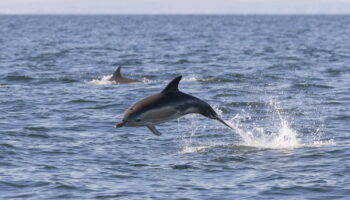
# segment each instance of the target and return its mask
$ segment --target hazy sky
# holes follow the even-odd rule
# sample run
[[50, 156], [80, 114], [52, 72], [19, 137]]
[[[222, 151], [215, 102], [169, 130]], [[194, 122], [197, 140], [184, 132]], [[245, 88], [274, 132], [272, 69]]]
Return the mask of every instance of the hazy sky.
[[0, 14], [350, 14], [350, 0], [0, 0]]

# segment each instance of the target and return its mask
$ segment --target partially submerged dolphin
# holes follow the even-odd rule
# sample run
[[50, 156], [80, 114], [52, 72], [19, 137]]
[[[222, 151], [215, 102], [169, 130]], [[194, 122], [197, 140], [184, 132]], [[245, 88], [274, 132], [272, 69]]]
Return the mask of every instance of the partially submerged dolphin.
[[109, 78], [109, 81], [111, 81], [117, 84], [121, 84], [136, 83], [141, 83], [141, 81], [136, 80], [128, 78], [122, 77], [121, 72], [120, 74], [121, 66], [118, 66], [118, 67], [113, 74], [111, 78]]
[[162, 134], [153, 126], [159, 124], [178, 118], [187, 114], [194, 113], [200, 114], [208, 118], [217, 120], [232, 129], [226, 122], [222, 120], [209, 104], [195, 97], [188, 94], [182, 92], [178, 90], [178, 85], [182, 77], [183, 76], [178, 76], [170, 82], [162, 92], [148, 97], [138, 102], [129, 108], [125, 113], [120, 123], [116, 124], [115, 128], [119, 128], [123, 126], [130, 127], [136, 127], [145, 126], [149, 128], [155, 135], [159, 136]]

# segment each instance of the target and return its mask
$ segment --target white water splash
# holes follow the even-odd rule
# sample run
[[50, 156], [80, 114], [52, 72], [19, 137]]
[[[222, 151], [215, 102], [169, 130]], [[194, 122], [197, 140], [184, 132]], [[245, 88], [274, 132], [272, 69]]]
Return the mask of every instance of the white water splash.
[[[199, 141], [193, 141], [192, 139], [198, 131], [200, 129], [205, 129], [208, 127], [206, 123], [203, 124], [201, 120], [200, 121], [201, 116], [196, 114], [192, 114], [184, 116], [185, 119], [190, 121], [191, 125], [188, 127], [184, 127], [186, 128], [185, 132], [183, 126], [180, 126], [180, 122], [178, 118], [178, 131], [181, 132], [185, 133], [180, 136], [181, 141], [182, 145], [181, 146], [181, 150], [177, 153], [184, 154], [189, 153], [200, 152], [213, 148], [220, 146], [225, 146], [225, 144], [221, 142], [216, 141], [212, 141], [206, 142], [203, 144], [194, 144], [198, 142]], [[222, 112], [217, 105], [212, 108], [216, 111], [214, 112], [218, 113], [221, 117]], [[216, 127], [215, 124], [212, 128]], [[188, 133], [190, 134], [185, 134]]]
[[[312, 141], [305, 142], [306, 138], [293, 129], [291, 124], [292, 122], [283, 111], [280, 105], [275, 100], [270, 100], [267, 104], [270, 111], [270, 115], [265, 124], [255, 118], [255, 122], [249, 113], [242, 111], [242, 113], [236, 115], [227, 122], [234, 128], [233, 133], [239, 135], [242, 141], [237, 143], [227, 141], [221, 142], [215, 142], [211, 141], [204, 144], [194, 145], [192, 141], [192, 137], [198, 129], [197, 124], [192, 122], [197, 120], [192, 118], [191, 132], [191, 136], [188, 138], [181, 137], [184, 143], [179, 153], [190, 153], [203, 151], [220, 146], [226, 148], [248, 147], [268, 149], [290, 149], [306, 147], [317, 147], [335, 145], [335, 141], [331, 140], [322, 141], [320, 136], [314, 137]], [[222, 112], [218, 107], [214, 107], [215, 111], [221, 116]]]
[[277, 102], [270, 100], [268, 104], [270, 108], [272, 116], [269, 117], [270, 122], [268, 124], [272, 127], [265, 127], [255, 122], [246, 124], [245, 121], [251, 121], [251, 117], [248, 112], [242, 115], [238, 114], [231, 119], [230, 123], [233, 128], [235, 133], [239, 134], [243, 141], [240, 145], [254, 147], [263, 148], [280, 149], [289, 148], [312, 147], [316, 147], [326, 145], [333, 145], [335, 144], [333, 140], [324, 141], [318, 140], [311, 141], [307, 143], [303, 142], [301, 135], [297, 131], [293, 129], [290, 123], [291, 121], [283, 114], [283, 110]]
[[145, 78], [143, 78], [142, 83], [152, 83], [156, 82], [156, 81]]
[[106, 75], [99, 79], [95, 79], [87, 82], [94, 85], [106, 85], [115, 84], [115, 82], [108, 80], [113, 76], [111, 75]]
[[231, 119], [231, 125], [234, 129], [235, 133], [239, 134], [243, 141], [241, 145], [257, 147], [264, 148], [292, 148], [299, 147], [301, 143], [300, 142], [297, 132], [290, 127], [289, 122], [282, 118], [281, 117], [280, 121], [275, 122], [277, 127], [274, 127], [274, 131], [267, 131], [266, 128], [257, 126], [256, 124], [249, 128], [245, 127], [242, 121], [241, 121], [243, 117], [238, 114]]
[[[187, 131], [185, 131], [185, 132], [189, 131], [191, 135], [187, 136], [183, 134], [180, 136], [183, 143], [182, 145], [182, 149], [189, 152], [186, 153], [192, 152], [190, 151], [197, 149], [197, 147], [194, 147], [192, 142], [192, 138], [196, 133], [199, 127], [197, 124], [197, 119], [196, 121], [195, 116], [195, 115], [193, 114], [185, 116], [185, 118], [190, 120], [191, 124]], [[182, 128], [180, 125], [180, 121], [178, 118], [178, 126], [177, 128], [179, 132]], [[192, 148], [196, 148], [191, 150], [188, 150]], [[201, 148], [199, 147], [198, 147], [199, 149]]]
[[[106, 85], [117, 84], [115, 83], [117, 82], [113, 81], [108, 80], [112, 77], [112, 73], [111, 75], [107, 75], [102, 77], [103, 78], [97, 79], [95, 79], [93, 80], [87, 82], [94, 85]], [[142, 81], [142, 83], [151, 83], [154, 82], [148, 79], [144, 78]], [[130, 83], [133, 84], [140, 84], [138, 83]]]

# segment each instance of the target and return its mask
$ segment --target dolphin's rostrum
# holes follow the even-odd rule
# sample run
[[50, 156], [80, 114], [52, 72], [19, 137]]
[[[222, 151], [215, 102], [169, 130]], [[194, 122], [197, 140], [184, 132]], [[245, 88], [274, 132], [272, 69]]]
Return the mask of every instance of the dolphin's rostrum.
[[134, 79], [126, 78], [122, 76], [120, 70], [121, 72], [121, 67], [120, 64], [113, 74], [112, 77], [109, 78], [109, 81], [111, 81], [117, 84], [121, 84], [136, 83], [141, 83], [141, 81], [135, 80]]
[[125, 113], [120, 123], [116, 124], [116, 129], [123, 126], [130, 127], [136, 127], [145, 126], [149, 128], [154, 134], [159, 136], [162, 134], [153, 126], [159, 124], [178, 118], [187, 114], [194, 113], [200, 114], [208, 118], [217, 120], [232, 129], [226, 122], [222, 120], [209, 104], [195, 97], [188, 94], [182, 92], [178, 90], [178, 85], [182, 77], [183, 76], [178, 76], [169, 83], [163, 91], [157, 94], [148, 97], [138, 102], [129, 108]]

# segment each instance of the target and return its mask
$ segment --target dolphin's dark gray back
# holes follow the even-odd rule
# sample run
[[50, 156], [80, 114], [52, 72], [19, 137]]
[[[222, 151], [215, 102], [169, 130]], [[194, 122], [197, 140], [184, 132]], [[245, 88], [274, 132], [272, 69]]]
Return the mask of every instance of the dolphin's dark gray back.
[[184, 113], [184, 114], [193, 113], [197, 113], [202, 114], [206, 116], [206, 112], [202, 112], [202, 110], [210, 110], [210, 111], [213, 115], [216, 114], [209, 104], [202, 100], [198, 98], [188, 94], [181, 92], [178, 88], [179, 83], [183, 76], [179, 76], [175, 78], [162, 90], [161, 94], [165, 95], [164, 99], [166, 99], [169, 104], [171, 100], [173, 104], [176, 104], [176, 102], [184, 102], [187, 104], [179, 104], [177, 108], [184, 112], [189, 109], [187, 108], [193, 107], [191, 108], [196, 108], [199, 110], [193, 110], [193, 112]]
[[222, 123], [228, 127], [232, 129], [233, 128], [229, 125], [223, 120], [222, 120], [212, 107], [206, 102], [198, 98], [188, 94], [181, 92], [178, 88], [179, 83], [182, 78], [182, 76], [180, 75], [172, 80], [165, 88], [161, 93], [162, 95], [163, 93], [166, 97], [167, 101], [186, 102], [185, 104], [178, 104], [176, 108], [180, 110], [185, 113], [182, 114], [185, 115], [191, 113], [197, 113], [209, 118], [217, 120]]

